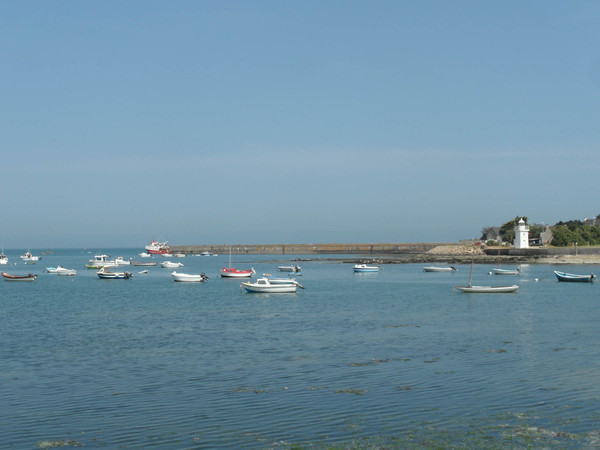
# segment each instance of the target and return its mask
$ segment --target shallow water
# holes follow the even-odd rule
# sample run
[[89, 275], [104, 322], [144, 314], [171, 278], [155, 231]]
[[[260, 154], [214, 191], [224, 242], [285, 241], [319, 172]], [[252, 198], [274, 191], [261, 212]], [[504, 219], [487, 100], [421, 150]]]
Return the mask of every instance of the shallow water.
[[[218, 278], [218, 270], [227, 264], [228, 256], [183, 258], [182, 273], [205, 273], [212, 278], [205, 284], [173, 283], [169, 269], [150, 267], [148, 275], [137, 274], [146, 267], [125, 267], [136, 275], [130, 280], [101, 280], [84, 265], [94, 254], [65, 249], [30, 266], [21, 264], [15, 251], [3, 270], [10, 273], [40, 273], [34, 283], [1, 282], [0, 398], [3, 404], [0, 422], [0, 447], [26, 448], [65, 445], [181, 448], [329, 446], [349, 447], [418, 446], [511, 448], [525, 446], [575, 448], [600, 446], [599, 424], [600, 388], [598, 284], [556, 282], [551, 266], [527, 266], [519, 277], [487, 275], [492, 266], [475, 266], [473, 284], [521, 284], [517, 294], [464, 294], [451, 288], [467, 282], [469, 267], [460, 265], [457, 273], [424, 273], [420, 264], [388, 265], [379, 273], [355, 274], [350, 265], [323, 261], [304, 262], [301, 283], [307, 287], [295, 294], [242, 294], [239, 281]], [[272, 273], [291, 257], [233, 255], [234, 266]], [[43, 273], [43, 267], [59, 265], [79, 270], [75, 278]], [[588, 274], [596, 267], [561, 266], [560, 270]], [[107, 252], [115, 256], [136, 257], [138, 251], [124, 249]]]

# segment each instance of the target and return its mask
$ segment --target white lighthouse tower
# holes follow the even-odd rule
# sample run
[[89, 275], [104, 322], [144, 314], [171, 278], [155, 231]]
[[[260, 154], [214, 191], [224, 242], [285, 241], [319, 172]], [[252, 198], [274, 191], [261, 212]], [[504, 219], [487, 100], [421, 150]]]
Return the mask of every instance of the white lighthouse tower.
[[514, 248], [519, 249], [529, 248], [529, 227], [523, 219], [521, 218], [518, 223], [515, 227], [515, 233]]

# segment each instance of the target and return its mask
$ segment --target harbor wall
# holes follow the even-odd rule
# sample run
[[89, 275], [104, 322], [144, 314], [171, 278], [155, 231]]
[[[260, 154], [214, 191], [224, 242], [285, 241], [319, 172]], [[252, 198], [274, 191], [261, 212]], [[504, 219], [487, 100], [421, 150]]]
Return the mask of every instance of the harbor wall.
[[[514, 256], [537, 257], [556, 256], [571, 255], [569, 256], [586, 255], [600, 255], [600, 247], [577, 247], [571, 246], [569, 247], [536, 247], [524, 249], [506, 248], [500, 250], [501, 255]], [[498, 248], [488, 248], [483, 251], [488, 255], [498, 255]]]
[[447, 243], [384, 243], [380, 244], [364, 243], [329, 243], [327, 244], [238, 244], [206, 245], [172, 245], [171, 250], [173, 253], [198, 254], [205, 252], [216, 254], [228, 254], [230, 250], [232, 254], [344, 254], [399, 254], [422, 253], [426, 252], [431, 249], [438, 246], [451, 245]]

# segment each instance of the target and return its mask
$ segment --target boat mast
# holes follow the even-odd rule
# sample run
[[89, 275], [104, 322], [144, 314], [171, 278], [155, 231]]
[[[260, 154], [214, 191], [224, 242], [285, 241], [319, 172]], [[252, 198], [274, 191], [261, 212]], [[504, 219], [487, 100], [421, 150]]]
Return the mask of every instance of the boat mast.
[[474, 258], [474, 252], [473, 255], [471, 265], [469, 278], [467, 287], [471, 287], [472, 274], [473, 270]]

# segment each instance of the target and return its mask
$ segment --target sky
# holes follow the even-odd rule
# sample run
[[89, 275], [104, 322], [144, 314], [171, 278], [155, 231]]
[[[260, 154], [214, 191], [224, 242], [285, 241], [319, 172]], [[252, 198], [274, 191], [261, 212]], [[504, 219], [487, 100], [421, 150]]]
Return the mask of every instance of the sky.
[[117, 1], [0, 1], [0, 123], [2, 214], [0, 245], [4, 248], [103, 247], [141, 247], [154, 238], [176, 245], [241, 243], [450, 242], [480, 237], [483, 227], [499, 226], [517, 216], [527, 216], [530, 222], [550, 224], [600, 215], [597, 193], [600, 150], [600, 1], [444, 1], [323, 0], [315, 1]]

